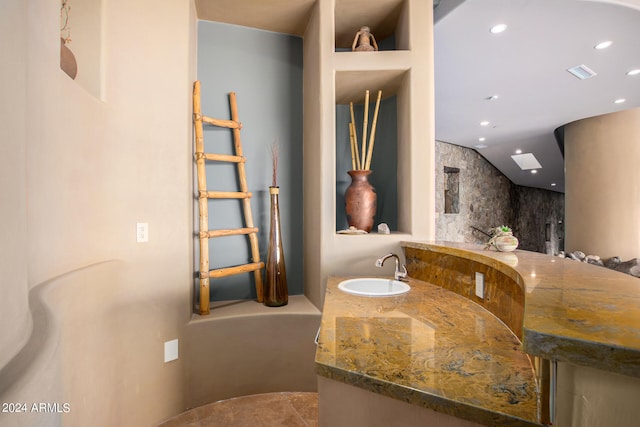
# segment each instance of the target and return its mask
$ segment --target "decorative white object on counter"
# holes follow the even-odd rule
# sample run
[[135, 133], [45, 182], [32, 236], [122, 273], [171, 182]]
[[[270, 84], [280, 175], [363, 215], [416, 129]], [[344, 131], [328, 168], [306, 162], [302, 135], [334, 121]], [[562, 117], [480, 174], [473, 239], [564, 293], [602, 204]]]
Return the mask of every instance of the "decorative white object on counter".
[[510, 227], [502, 225], [502, 226], [497, 227], [490, 229], [491, 239], [487, 243], [485, 249], [490, 249], [488, 248], [495, 247], [498, 251], [505, 252], [510, 252], [514, 251], [517, 247], [519, 243], [518, 239], [514, 236]]

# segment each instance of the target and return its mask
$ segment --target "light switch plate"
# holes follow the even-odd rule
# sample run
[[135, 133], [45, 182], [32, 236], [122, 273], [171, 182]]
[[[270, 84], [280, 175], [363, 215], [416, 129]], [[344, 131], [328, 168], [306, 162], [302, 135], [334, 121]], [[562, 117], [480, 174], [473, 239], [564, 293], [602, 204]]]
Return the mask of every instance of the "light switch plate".
[[166, 363], [178, 359], [179, 353], [178, 339], [168, 341], [164, 343], [164, 362]]
[[475, 276], [475, 293], [477, 297], [484, 299], [484, 293], [485, 289], [484, 282], [484, 274], [476, 271]]

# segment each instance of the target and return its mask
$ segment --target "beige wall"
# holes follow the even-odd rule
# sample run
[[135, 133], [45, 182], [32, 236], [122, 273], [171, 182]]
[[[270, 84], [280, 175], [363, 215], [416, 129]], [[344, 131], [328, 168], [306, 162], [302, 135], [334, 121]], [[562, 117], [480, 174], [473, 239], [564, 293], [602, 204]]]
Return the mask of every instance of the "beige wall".
[[[434, 148], [433, 43], [428, 23], [432, 22], [432, 3], [419, 0], [406, 0], [397, 25], [399, 43], [408, 47], [406, 51], [385, 52], [392, 54], [371, 56], [367, 62], [362, 62], [350, 52], [335, 52], [334, 33], [335, 17], [333, 0], [321, 0], [316, 3], [305, 34], [304, 47], [304, 202], [304, 218], [305, 294], [317, 307], [321, 307], [327, 278], [332, 275], [393, 274], [393, 268], [376, 269], [374, 265], [376, 258], [389, 252], [401, 253], [400, 240], [420, 240], [433, 238], [435, 233], [434, 178]], [[388, 235], [374, 233], [364, 236], [341, 235], [336, 233], [336, 73], [342, 72], [346, 87], [354, 91], [366, 81], [373, 82], [369, 90], [387, 84], [383, 76], [396, 73], [402, 74], [402, 83], [398, 89], [398, 225], [401, 232]], [[370, 80], [358, 77], [360, 72], [374, 77]], [[384, 70], [379, 73], [367, 73], [373, 70]]]
[[393, 426], [427, 426], [450, 427], [481, 427], [481, 424], [469, 421], [396, 399], [324, 377], [318, 375], [319, 401], [319, 427], [352, 426], [382, 427]]
[[637, 403], [640, 399], [640, 379], [586, 367], [572, 365], [567, 363], [558, 362], [557, 414], [556, 425], [560, 427], [568, 427], [637, 426], [640, 415], [640, 408]]
[[[320, 179], [314, 177], [321, 175], [321, 163], [317, 160], [323, 158], [325, 148], [321, 141], [329, 136], [325, 134], [321, 121], [315, 118], [331, 112], [326, 112], [322, 102], [311, 102], [308, 95], [303, 98], [304, 105], [303, 124], [304, 152], [303, 159], [303, 194], [306, 195], [303, 200], [303, 215], [304, 233], [303, 246], [305, 296], [314, 303], [316, 307], [321, 308], [323, 296], [322, 287], [320, 283], [321, 274], [321, 265], [317, 260], [321, 258], [324, 251], [322, 238], [325, 226], [322, 219], [330, 213], [320, 201], [329, 195], [321, 193], [322, 187]], [[331, 83], [326, 79], [328, 63], [322, 61], [322, 51], [330, 48], [331, 39], [327, 40], [327, 34], [321, 32], [321, 25], [329, 19], [326, 8], [322, 8], [320, 2], [315, 3], [303, 40], [303, 77], [304, 93], [318, 94], [322, 96], [322, 87], [331, 87]], [[324, 196], [319, 200], [312, 200], [311, 195], [315, 197]], [[313, 140], [313, 144], [307, 143]], [[313, 179], [309, 178], [310, 173]]]
[[[0, 369], [0, 401], [8, 402], [20, 397], [32, 402], [69, 402], [72, 412], [44, 417], [52, 425], [151, 425], [183, 410], [184, 380], [182, 360], [163, 364], [163, 342], [180, 337], [191, 313], [192, 278], [191, 265], [191, 138], [190, 93], [195, 74], [195, 10], [191, 2], [169, 2], [109, 0], [104, 6], [104, 102], [92, 96], [59, 69], [59, 3], [42, 0], [27, 2], [9, 0], [0, 5], [3, 56], [11, 58], [0, 65], [3, 95], [0, 107], [3, 117], [0, 164], [2, 195], [0, 252], [2, 269], [0, 281]], [[150, 243], [135, 243], [135, 222], [149, 222]], [[0, 413], [0, 425], [31, 425], [30, 420]], [[31, 316], [40, 329], [29, 335]], [[31, 312], [26, 300], [30, 289], [32, 300]]]
[[274, 309], [252, 301], [214, 303], [211, 314], [207, 316], [195, 316], [186, 329], [184, 335], [185, 379], [189, 387], [185, 392], [185, 403], [188, 408], [197, 407], [208, 403], [240, 396], [273, 392], [298, 391], [317, 391], [314, 358], [316, 347], [314, 340], [320, 324], [320, 312], [304, 295], [290, 295], [288, 305]]
[[640, 193], [638, 183], [640, 179], [640, 143], [640, 108], [629, 110], [581, 120], [567, 125], [565, 131], [566, 197], [566, 250], [571, 251], [580, 250], [588, 254], [599, 255], [604, 258], [619, 256], [625, 260], [640, 256]]
[[26, 268], [26, 174], [25, 165], [26, 133], [26, 86], [27, 70], [26, 65], [27, 5], [21, 0], [7, 0], [0, 3], [0, 51], [3, 57], [0, 67], [0, 92], [2, 96], [0, 103], [0, 273], [0, 361], [0, 367], [4, 366], [22, 346], [30, 333], [31, 321], [27, 302], [28, 292]]

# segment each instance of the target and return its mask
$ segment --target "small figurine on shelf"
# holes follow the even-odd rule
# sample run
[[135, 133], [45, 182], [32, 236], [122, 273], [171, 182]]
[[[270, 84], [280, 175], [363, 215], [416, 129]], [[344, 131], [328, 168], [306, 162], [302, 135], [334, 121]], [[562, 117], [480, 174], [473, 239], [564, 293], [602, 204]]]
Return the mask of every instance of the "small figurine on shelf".
[[360, 51], [358, 52], [367, 51], [378, 51], [378, 46], [376, 42], [375, 38], [370, 31], [370, 27], [364, 26], [356, 33], [352, 46], [352, 51]]

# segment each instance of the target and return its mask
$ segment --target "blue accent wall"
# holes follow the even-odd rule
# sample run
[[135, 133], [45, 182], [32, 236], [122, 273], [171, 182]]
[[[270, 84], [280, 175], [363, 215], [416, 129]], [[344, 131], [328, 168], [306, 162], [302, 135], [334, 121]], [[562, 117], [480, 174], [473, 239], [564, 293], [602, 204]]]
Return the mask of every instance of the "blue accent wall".
[[[259, 239], [261, 259], [266, 261], [269, 232], [269, 216], [270, 206], [268, 189], [272, 178], [271, 147], [274, 142], [279, 146], [278, 184], [280, 188], [280, 211], [289, 295], [303, 294], [303, 202], [302, 147], [303, 143], [302, 114], [303, 106], [302, 89], [303, 45], [302, 38], [243, 27], [206, 21], [198, 21], [198, 78], [201, 82], [202, 114], [215, 118], [230, 119], [228, 92], [236, 92], [240, 120], [243, 125], [241, 133], [243, 151], [247, 160], [246, 167], [249, 190], [254, 195], [251, 200], [254, 224], [260, 228]], [[210, 239], [210, 268], [226, 267], [250, 262], [250, 249], [246, 235]], [[211, 300], [216, 301], [256, 298], [252, 273], [211, 280]], [[209, 229], [244, 227], [241, 202], [236, 200], [209, 200]], [[239, 187], [235, 164], [208, 163], [207, 168], [207, 186], [209, 190], [238, 191]], [[210, 128], [205, 128], [205, 152], [233, 154], [233, 144], [231, 130]], [[198, 271], [197, 239], [193, 239], [196, 249], [194, 268]], [[195, 222], [197, 227], [197, 206], [194, 202]]]

